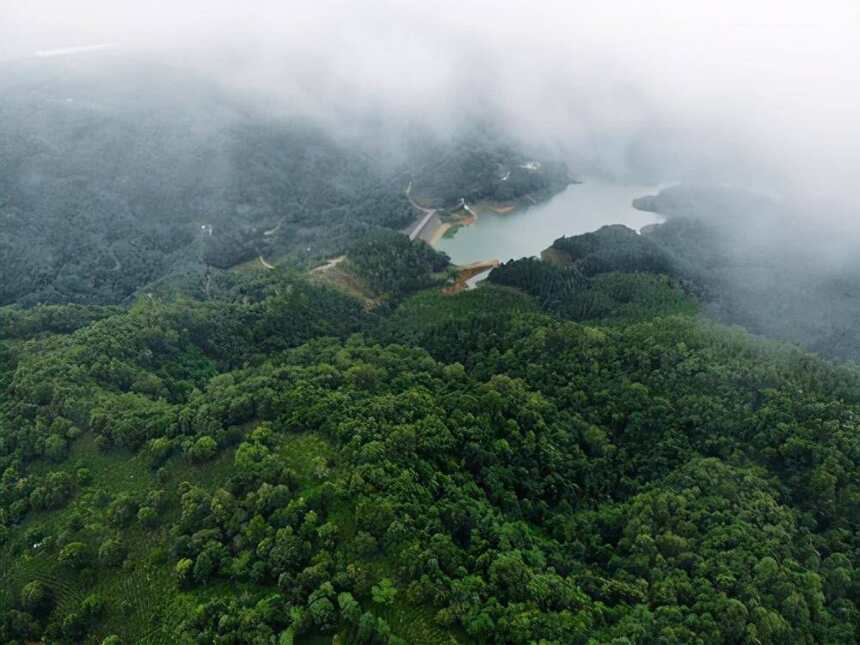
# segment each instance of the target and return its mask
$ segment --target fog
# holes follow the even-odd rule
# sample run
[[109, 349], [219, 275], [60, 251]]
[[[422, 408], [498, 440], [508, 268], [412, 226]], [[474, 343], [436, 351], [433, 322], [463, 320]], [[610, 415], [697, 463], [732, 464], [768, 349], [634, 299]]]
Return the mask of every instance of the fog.
[[384, 126], [389, 132], [418, 123], [444, 132], [473, 117], [492, 121], [522, 140], [556, 147], [579, 171], [607, 173], [623, 179], [690, 180], [733, 183], [782, 194], [809, 193], [849, 205], [860, 164], [860, 38], [860, 5], [851, 0], [814, 3], [785, 1], [693, 3], [683, 1], [588, 3], [552, 2], [470, 2], [398, 3], [381, 0], [361, 2], [114, 2], [86, 0], [75, 3], [35, 0], [24, 3], [5, 2], [0, 12], [0, 59], [8, 61], [41, 53], [100, 56], [107, 43], [124, 52], [157, 56], [180, 66], [192, 66], [226, 86], [266, 101], [270, 109], [307, 115], [344, 128]]

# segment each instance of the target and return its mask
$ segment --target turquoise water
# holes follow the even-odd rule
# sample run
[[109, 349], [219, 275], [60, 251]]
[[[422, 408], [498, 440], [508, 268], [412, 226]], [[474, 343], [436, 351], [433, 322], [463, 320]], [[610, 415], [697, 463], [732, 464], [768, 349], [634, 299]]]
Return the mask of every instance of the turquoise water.
[[447, 253], [455, 264], [465, 264], [481, 260], [497, 259], [504, 261], [514, 258], [538, 255], [557, 238], [589, 232], [608, 224], [623, 224], [636, 230], [646, 225], [662, 221], [659, 215], [635, 210], [630, 203], [635, 197], [658, 193], [658, 186], [626, 185], [587, 180], [583, 183], [572, 185], [545, 203], [508, 215], [481, 215], [476, 223], [461, 228], [453, 238], [443, 239], [436, 245], [438, 249]]

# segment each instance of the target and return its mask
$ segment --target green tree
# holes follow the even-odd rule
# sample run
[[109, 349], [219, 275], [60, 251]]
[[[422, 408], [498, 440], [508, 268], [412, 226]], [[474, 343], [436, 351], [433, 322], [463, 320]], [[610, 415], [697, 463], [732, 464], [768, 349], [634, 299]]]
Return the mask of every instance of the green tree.
[[126, 555], [126, 551], [119, 539], [112, 538], [108, 538], [99, 546], [98, 557], [99, 561], [103, 566], [110, 567], [115, 567], [121, 565]]
[[71, 542], [62, 548], [59, 553], [58, 558], [59, 562], [76, 569], [84, 568], [89, 562], [89, 553], [87, 545], [81, 542]]
[[371, 592], [373, 600], [376, 603], [384, 606], [388, 606], [392, 605], [397, 594], [397, 590], [390, 578], [382, 578], [379, 582], [371, 588]]
[[341, 592], [337, 597], [338, 605], [340, 609], [342, 618], [346, 623], [354, 625], [358, 623], [362, 613], [361, 606], [354, 598], [350, 592]]
[[22, 588], [21, 595], [21, 606], [27, 611], [36, 615], [44, 614], [50, 609], [53, 599], [51, 591], [45, 584], [40, 581], [31, 581]]
[[192, 578], [195, 564], [193, 560], [189, 558], [182, 558], [175, 564], [174, 572], [178, 582], [182, 586], [189, 584]]
[[138, 510], [137, 517], [140, 522], [144, 527], [151, 528], [158, 524], [159, 518], [156, 509], [145, 505]]
[[211, 460], [216, 454], [218, 445], [214, 438], [207, 436], [202, 436], [195, 441], [187, 450], [187, 456], [192, 462], [199, 463]]
[[51, 434], [45, 441], [45, 456], [52, 461], [56, 463], [65, 460], [68, 453], [68, 444], [65, 438], [59, 435]]

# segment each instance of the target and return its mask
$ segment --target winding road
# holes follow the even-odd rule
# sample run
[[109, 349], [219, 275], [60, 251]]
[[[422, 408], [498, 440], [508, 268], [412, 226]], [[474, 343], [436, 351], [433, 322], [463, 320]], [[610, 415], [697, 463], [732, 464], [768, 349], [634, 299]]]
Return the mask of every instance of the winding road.
[[277, 233], [284, 221], [284, 218], [282, 218], [277, 225], [273, 228], [269, 230], [264, 231], [263, 236], [267, 237], [271, 236]]
[[270, 264], [264, 259], [262, 255], [259, 255], [259, 259], [260, 263], [267, 269], [272, 270], [276, 269], [274, 268], [276, 267]]
[[336, 266], [344, 260], [346, 259], [346, 255], [342, 255], [337, 257], [330, 260], [325, 264], [311, 269], [310, 273], [317, 273], [326, 271]]
[[121, 269], [122, 265], [115, 252], [111, 247], [108, 247], [107, 250], [109, 257], [114, 261], [115, 265], [111, 271], [115, 272]]

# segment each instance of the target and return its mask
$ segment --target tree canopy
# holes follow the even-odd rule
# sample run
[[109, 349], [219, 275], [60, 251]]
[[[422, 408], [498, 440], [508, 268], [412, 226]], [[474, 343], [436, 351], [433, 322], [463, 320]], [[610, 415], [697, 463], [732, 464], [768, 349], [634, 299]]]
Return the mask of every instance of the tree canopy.
[[[860, 372], [693, 317], [694, 303], [672, 278], [620, 273], [540, 278], [561, 268], [522, 262], [501, 269], [492, 285], [451, 297], [436, 290], [409, 295], [424, 282], [387, 283], [402, 301], [391, 309], [371, 313], [346, 295], [281, 271], [253, 274], [221, 287], [217, 301], [141, 299], [134, 307], [81, 321], [79, 309], [59, 310], [17, 322], [0, 411], [0, 537], [4, 588], [0, 595], [0, 633], [4, 642], [44, 639], [62, 642], [153, 641], [258, 643], [339, 634], [349, 642], [710, 642], [854, 642], [858, 634], [858, 565]], [[397, 243], [379, 251], [402, 255], [400, 265], [436, 268], [434, 255]], [[584, 288], [600, 294], [600, 307], [575, 308]], [[533, 285], [536, 299], [509, 289]], [[369, 240], [363, 252], [374, 253], [379, 240]]]

